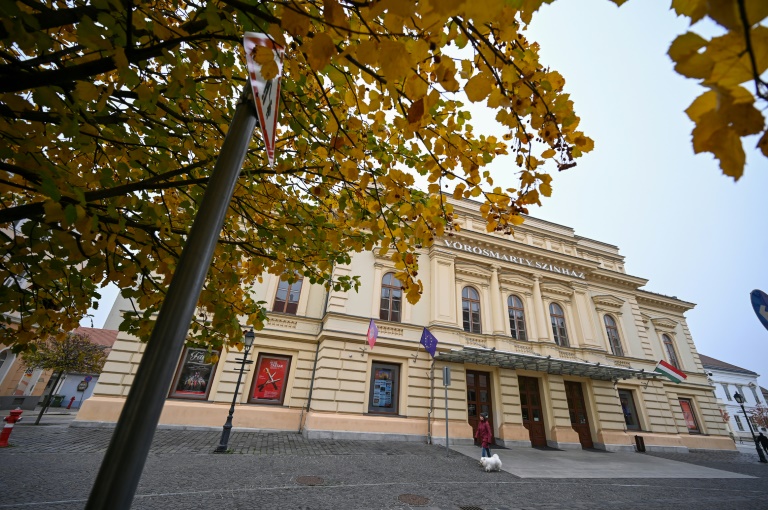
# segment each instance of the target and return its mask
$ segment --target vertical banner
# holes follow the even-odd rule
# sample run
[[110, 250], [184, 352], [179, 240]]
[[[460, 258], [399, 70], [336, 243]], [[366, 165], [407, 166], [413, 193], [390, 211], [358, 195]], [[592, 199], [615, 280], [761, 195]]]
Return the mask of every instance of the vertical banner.
[[[260, 127], [262, 132], [268, 156], [270, 166], [274, 166], [275, 152], [275, 140], [279, 106], [281, 79], [283, 71], [284, 48], [273, 41], [267, 34], [251, 32], [245, 32], [244, 37], [244, 47], [248, 72], [249, 74]], [[262, 71], [269, 63], [263, 65], [259, 63], [265, 60], [256, 54], [265, 50], [270, 52], [277, 68], [277, 74], [268, 80], [264, 79]]]

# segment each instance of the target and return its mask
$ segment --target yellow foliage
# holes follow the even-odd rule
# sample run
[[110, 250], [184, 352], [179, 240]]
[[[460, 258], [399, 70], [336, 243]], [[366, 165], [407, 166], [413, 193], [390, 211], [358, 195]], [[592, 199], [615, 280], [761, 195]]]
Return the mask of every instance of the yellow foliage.
[[[691, 31], [677, 37], [667, 52], [676, 64], [675, 69], [682, 75], [699, 80], [708, 89], [697, 98], [685, 112], [696, 123], [691, 135], [695, 153], [710, 152], [718, 159], [723, 172], [737, 180], [742, 176], [746, 159], [741, 137], [763, 133], [762, 141], [768, 132], [762, 112], [768, 104], [768, 84], [760, 77], [768, 68], [768, 27], [759, 24], [768, 16], [768, 3], [763, 0], [743, 0], [744, 17], [741, 12], [739, 0], [673, 0], [672, 6], [678, 14], [689, 17], [693, 23], [707, 17], [726, 29], [726, 33], [709, 40]], [[750, 89], [758, 90], [758, 95], [753, 95], [745, 86], [751, 82]], [[758, 148], [765, 153], [759, 141]]]
[[[205, 192], [246, 76], [241, 44], [243, 29], [265, 33], [285, 50], [278, 103], [264, 106], [277, 110], [275, 167], [268, 168], [262, 136], [252, 138], [198, 307], [204, 315], [194, 319], [191, 333], [202, 346], [240, 343], [243, 320], [260, 329], [267, 312], [247, 291], [263, 274], [302, 275], [309, 281], [330, 285], [332, 266], [345, 261], [350, 251], [373, 250], [393, 260], [410, 303], [418, 300], [423, 288], [418, 276], [418, 246], [428, 247], [448, 231], [460, 231], [446, 197], [479, 199], [487, 229], [505, 234], [521, 222], [527, 206], [552, 193], [550, 169], [568, 167], [594, 146], [590, 138], [576, 129], [579, 121], [561, 75], [540, 61], [538, 45], [526, 40], [526, 27], [543, 0], [384, 0], [354, 4], [338, 0], [217, 3], [160, 2], [133, 5], [133, 37], [127, 45], [124, 17], [116, 15], [114, 2], [85, 3], [95, 16], [76, 17], [73, 3], [10, 0], [0, 47], [0, 68], [15, 79], [0, 82], [0, 147], [6, 150], [0, 228], [25, 219], [18, 243], [4, 242], [0, 280], [19, 276], [24, 267], [33, 270], [37, 289], [53, 289], [48, 308], [12, 287], [0, 305], [0, 316], [22, 315], [21, 329], [36, 326], [47, 332], [72, 329], [91, 305], [98, 285], [116, 282], [142, 311], [125, 317], [125, 331], [146, 339]], [[718, 127], [736, 134], [756, 129], [755, 104], [729, 89], [729, 108], [716, 111]], [[493, 189], [494, 176], [488, 166], [503, 153], [522, 169], [520, 186]], [[460, 99], [486, 103], [508, 134], [500, 141], [474, 120]], [[271, 48], [257, 46], [253, 56], [268, 80], [280, 71]], [[59, 10], [66, 25], [35, 29], [34, 13], [43, 13], [53, 26]], [[30, 336], [0, 328], [0, 343], [27, 342]], [[702, 145], [720, 153], [731, 150], [702, 133]], [[67, 73], [51, 73], [49, 56], [56, 51]], [[429, 181], [426, 192], [411, 190], [417, 172]], [[331, 283], [341, 289], [356, 287], [352, 277]], [[714, 109], [709, 103], [696, 114], [707, 115]], [[25, 62], [24, 74], [16, 72], [18, 62]]]

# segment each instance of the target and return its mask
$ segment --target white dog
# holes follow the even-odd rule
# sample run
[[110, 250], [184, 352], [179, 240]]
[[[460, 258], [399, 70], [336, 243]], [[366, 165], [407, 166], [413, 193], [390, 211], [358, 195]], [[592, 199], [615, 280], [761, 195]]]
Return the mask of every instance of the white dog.
[[502, 467], [502, 463], [498, 455], [496, 453], [491, 457], [482, 457], [480, 460], [481, 465], [485, 468], [486, 472], [495, 471], [500, 471], [501, 467]]

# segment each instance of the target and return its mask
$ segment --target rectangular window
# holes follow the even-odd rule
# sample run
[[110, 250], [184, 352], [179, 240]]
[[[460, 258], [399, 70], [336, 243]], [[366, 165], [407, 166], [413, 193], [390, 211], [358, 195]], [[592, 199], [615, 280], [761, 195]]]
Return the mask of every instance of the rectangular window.
[[729, 391], [728, 385], [726, 383], [722, 383], [722, 386], [725, 392], [726, 397], [728, 401], [732, 401], [733, 399]]
[[179, 364], [169, 397], [176, 398], [207, 400], [210, 389], [210, 385], [219, 359], [219, 351], [210, 352], [206, 349], [186, 348]]
[[735, 420], [736, 423], [739, 430], [739, 431], [743, 431], [745, 430], [741, 420], [739, 416], [734, 416]]
[[292, 357], [286, 356], [261, 353], [259, 354], [254, 377], [250, 393], [249, 402], [263, 404], [283, 405]]
[[736, 385], [737, 391], [743, 398], [745, 403], [749, 402], [748, 401], [747, 397], [744, 391], [742, 386], [738, 385]]
[[680, 404], [689, 433], [694, 434], [699, 434], [700, 430], [697, 422], [693, 406], [691, 399], [679, 399]]
[[397, 415], [399, 410], [398, 408], [400, 365], [385, 363], [373, 362], [372, 367], [368, 409], [368, 413]]
[[626, 426], [628, 430], [640, 430], [640, 424], [632, 392], [629, 390], [618, 390], [621, 406], [625, 421]]

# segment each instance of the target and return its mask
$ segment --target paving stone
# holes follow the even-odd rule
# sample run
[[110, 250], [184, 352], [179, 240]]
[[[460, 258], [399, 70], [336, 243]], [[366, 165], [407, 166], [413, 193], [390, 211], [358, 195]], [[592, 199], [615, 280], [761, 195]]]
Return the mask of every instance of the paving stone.
[[[505, 472], [484, 473], [475, 459], [453, 452], [446, 457], [445, 448], [412, 442], [308, 440], [297, 434], [240, 432], [235, 429], [230, 438], [231, 455], [212, 454], [221, 437], [218, 431], [157, 430], [133, 504], [133, 509], [164, 510], [208, 508], [341, 509], [411, 508], [453, 510], [476, 508], [484, 510], [542, 510], [667, 509], [672, 506], [705, 510], [768, 508], [768, 465], [758, 463], [756, 454], [711, 452], [647, 455], [752, 475], [757, 479], [519, 479]], [[10, 438], [14, 447], [0, 450], [0, 508], [83, 509], [114, 429], [62, 427], [17, 427]], [[427, 498], [427, 506], [409, 506], [397, 498], [404, 493]], [[322, 483], [311, 485], [300, 484], [300, 477], [322, 477]]]

